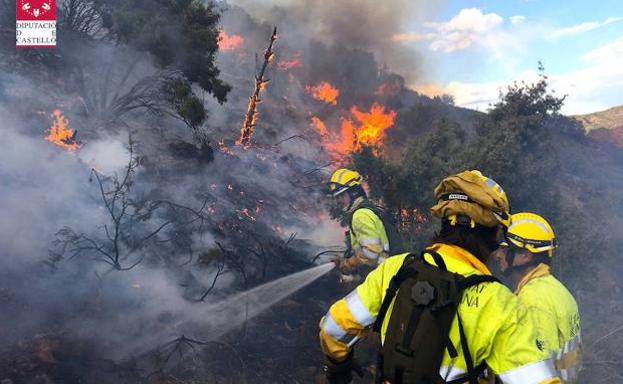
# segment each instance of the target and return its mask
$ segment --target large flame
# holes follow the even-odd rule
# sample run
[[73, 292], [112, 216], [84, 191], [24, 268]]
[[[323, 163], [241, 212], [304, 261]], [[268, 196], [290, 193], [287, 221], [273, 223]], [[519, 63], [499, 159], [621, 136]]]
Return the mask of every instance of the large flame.
[[280, 60], [277, 64], [277, 66], [280, 70], [287, 71], [291, 70], [295, 68], [298, 68], [302, 66], [302, 52], [298, 52], [289, 58]]
[[47, 132], [49, 132], [45, 139], [65, 149], [72, 151], [77, 149], [80, 147], [76, 140], [77, 131], [69, 128], [68, 120], [63, 116], [60, 110], [57, 109], [53, 111], [53, 121], [52, 125]]
[[324, 81], [315, 86], [307, 86], [306, 90], [315, 100], [322, 101], [328, 104], [336, 105], [340, 93], [339, 90], [326, 81]]
[[336, 160], [341, 160], [349, 153], [359, 150], [365, 145], [380, 147], [385, 137], [385, 132], [394, 124], [396, 116], [396, 112], [392, 110], [386, 110], [384, 106], [374, 102], [369, 112], [362, 112], [358, 107], [353, 106], [350, 111], [353, 119], [347, 118], [343, 118], [341, 123], [340, 132], [336, 133], [330, 132], [323, 121], [316, 116], [312, 116], [311, 121], [312, 125], [320, 135], [323, 146], [328, 152], [331, 157]]
[[234, 34], [235, 35], [228, 35], [224, 30], [219, 31], [218, 42], [219, 49], [222, 51], [233, 51], [238, 49], [242, 47], [244, 40], [242, 36]]

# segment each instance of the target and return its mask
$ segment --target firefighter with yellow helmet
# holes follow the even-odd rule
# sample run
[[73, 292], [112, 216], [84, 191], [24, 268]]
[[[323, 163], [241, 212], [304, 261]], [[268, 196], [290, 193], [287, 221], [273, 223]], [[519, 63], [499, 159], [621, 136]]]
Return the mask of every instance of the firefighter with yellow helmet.
[[580, 326], [580, 318], [577, 303], [566, 287], [549, 272], [554, 250], [557, 246], [554, 230], [545, 218], [535, 213], [522, 212], [511, 215], [511, 222], [506, 235], [506, 239], [497, 253], [503, 273], [508, 276], [518, 297], [536, 318], [540, 333], [545, 349], [553, 352], [555, 356], [555, 366], [564, 383], [576, 383], [581, 366], [582, 348]]
[[431, 214], [441, 219], [440, 231], [421, 255], [401, 254], [387, 259], [367, 276], [366, 280], [347, 296], [333, 304], [320, 323], [321, 347], [326, 357], [325, 371], [329, 383], [350, 383], [353, 371], [360, 372], [353, 356], [353, 347], [371, 328], [379, 332], [382, 344], [377, 371], [377, 382], [412, 384], [417, 383], [477, 383], [485, 364], [507, 384], [560, 384], [548, 352], [540, 347], [536, 325], [526, 309], [512, 292], [493, 277], [485, 264], [491, 253], [498, 247], [500, 232], [510, 221], [508, 200], [501, 186], [477, 171], [466, 171], [446, 178], [434, 190], [437, 203], [431, 209]]
[[365, 264], [376, 266], [389, 256], [403, 251], [402, 242], [391, 217], [384, 209], [372, 203], [368, 198], [362, 184], [362, 176], [357, 172], [343, 167], [333, 172], [328, 183], [327, 190], [328, 194], [334, 198], [345, 215], [349, 225], [349, 229], [346, 233], [346, 245], [345, 260], [340, 261], [341, 266], [350, 269], [358, 265]]

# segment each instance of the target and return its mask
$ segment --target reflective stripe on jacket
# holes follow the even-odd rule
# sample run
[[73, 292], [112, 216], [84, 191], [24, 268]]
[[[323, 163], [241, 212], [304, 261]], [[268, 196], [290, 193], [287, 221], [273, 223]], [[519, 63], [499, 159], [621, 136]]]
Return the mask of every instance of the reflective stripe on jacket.
[[580, 326], [580, 317], [577, 304], [570, 292], [565, 288], [563, 284], [550, 274], [549, 267], [545, 264], [540, 264], [523, 278], [519, 284], [516, 293], [522, 302], [537, 320], [537, 326], [545, 348], [554, 354], [555, 360], [555, 367], [564, 383], [576, 383], [582, 361], [582, 348]]
[[359, 208], [354, 210], [352, 216], [351, 225], [352, 229], [350, 238], [351, 242], [351, 246], [357, 257], [368, 259], [378, 263], [381, 263], [389, 253], [389, 242], [382, 220], [371, 210], [367, 208]]
[[[498, 374], [505, 384], [548, 384], [561, 383], [555, 373], [553, 362], [546, 351], [541, 351], [537, 346], [537, 331], [533, 320], [514, 294], [501, 284], [493, 283], [482, 283], [465, 291], [458, 309], [464, 326], [467, 340], [475, 366], [485, 361], [491, 369]], [[390, 281], [402, 265], [407, 253], [389, 258], [369, 274], [365, 281], [346, 297], [333, 304], [320, 324], [321, 346], [325, 354], [337, 361], [345, 358], [354, 344], [374, 323]], [[490, 274], [485, 265], [468, 252], [456, 246], [436, 244], [430, 248], [437, 251], [445, 261], [448, 270], [467, 276], [474, 274]], [[458, 324], [455, 318], [449, 337], [460, 353], [452, 360], [446, 350], [439, 373], [446, 381], [461, 377], [466, 373], [466, 365], [460, 346]], [[381, 331], [381, 342], [384, 340], [392, 309], [393, 303], [384, 319]], [[431, 256], [428, 261], [433, 263]]]

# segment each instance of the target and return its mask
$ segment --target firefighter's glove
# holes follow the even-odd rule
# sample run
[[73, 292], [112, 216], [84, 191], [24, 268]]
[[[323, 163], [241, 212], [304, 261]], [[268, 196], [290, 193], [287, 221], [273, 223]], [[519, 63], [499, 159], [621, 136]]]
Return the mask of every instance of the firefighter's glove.
[[336, 265], [337, 269], [343, 274], [352, 274], [355, 270], [358, 265], [361, 264], [360, 260], [356, 257], [345, 258], [341, 257], [337, 257], [332, 260]]
[[336, 362], [327, 356], [324, 369], [327, 380], [329, 384], [347, 384], [351, 383], [353, 377], [352, 374], [353, 370], [360, 377], [364, 377], [364, 371], [353, 356], [352, 350], [345, 360], [341, 362]]

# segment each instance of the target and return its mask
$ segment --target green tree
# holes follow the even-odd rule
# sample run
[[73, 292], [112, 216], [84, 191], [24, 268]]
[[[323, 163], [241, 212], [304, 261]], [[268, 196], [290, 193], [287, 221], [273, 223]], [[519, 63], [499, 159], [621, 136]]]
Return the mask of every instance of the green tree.
[[554, 203], [558, 201], [557, 192], [551, 182], [552, 177], [556, 174], [559, 168], [559, 161], [557, 139], [561, 109], [565, 97], [558, 97], [548, 90], [548, 79], [540, 65], [539, 80], [534, 84], [514, 83], [500, 96], [500, 100], [493, 106], [477, 128], [477, 142], [467, 153], [470, 165], [480, 170], [500, 183], [508, 194], [512, 207], [524, 210], [537, 210], [553, 217], [557, 210]]
[[365, 148], [360, 152], [353, 154], [353, 167], [366, 176], [372, 197], [381, 201], [394, 215], [403, 233], [413, 248], [421, 247], [431, 236], [437, 226], [423, 225], [425, 221], [430, 220], [429, 209], [434, 203], [433, 189], [444, 176], [461, 171], [465, 166], [465, 143], [468, 134], [456, 123], [442, 118], [433, 130], [407, 145], [402, 155], [402, 159], [399, 164], [393, 164], [382, 156], [376, 156], [372, 148]]
[[117, 41], [151, 53], [157, 67], [166, 68], [173, 67], [181, 70], [188, 80], [199, 85], [202, 89], [215, 96], [219, 102], [224, 103], [231, 87], [218, 78], [220, 72], [213, 61], [218, 48], [218, 24], [220, 15], [214, 2], [204, 2], [197, 0], [141, 0], [128, 2], [120, 0], [94, 0], [101, 10], [104, 19], [109, 20], [110, 37]]
[[[195, 93], [196, 89], [212, 95], [221, 103], [225, 103], [230, 87], [219, 78], [220, 72], [215, 63], [215, 55], [218, 49], [218, 26], [220, 14], [215, 3], [196, 0], [141, 0], [128, 2], [119, 0], [64, 0], [58, 2], [58, 47], [54, 50], [15, 50], [14, 44], [0, 44], [0, 65], [8, 71], [19, 73], [37, 81], [44, 89], [59, 93], [60, 98], [74, 94], [80, 97], [84, 107], [83, 113], [105, 123], [117, 123], [125, 114], [136, 111], [172, 115], [183, 121], [196, 133], [208, 116], [201, 98]], [[2, 0], [5, 7], [0, 8], [0, 20], [14, 19], [15, 4]], [[0, 28], [0, 35], [7, 38], [10, 31]]]

